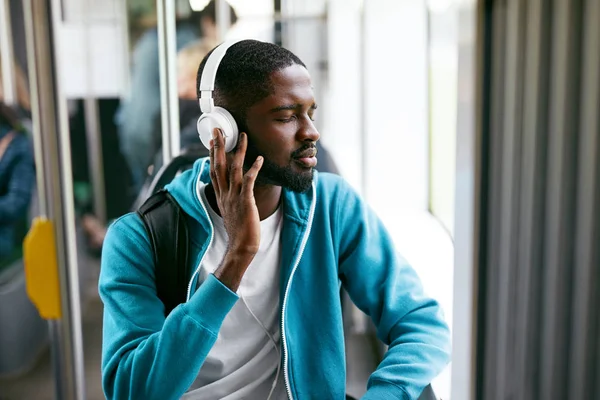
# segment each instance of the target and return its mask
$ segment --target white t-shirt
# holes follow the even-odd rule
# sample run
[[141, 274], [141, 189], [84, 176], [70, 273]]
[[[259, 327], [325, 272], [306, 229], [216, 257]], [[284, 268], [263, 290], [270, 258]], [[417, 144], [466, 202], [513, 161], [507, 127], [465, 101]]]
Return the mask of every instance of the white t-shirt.
[[[261, 222], [261, 240], [259, 250], [244, 275], [237, 292], [240, 298], [226, 317], [219, 332], [216, 342], [210, 351], [193, 384], [182, 399], [223, 400], [243, 399], [258, 400], [267, 399], [277, 372], [277, 367], [280, 362], [281, 343], [280, 322], [279, 289], [280, 240], [283, 220], [281, 206], [275, 213]], [[200, 285], [208, 275], [214, 272], [222, 261], [227, 245], [227, 237], [222, 218], [217, 215], [208, 204], [203, 187], [201, 194], [214, 227], [214, 237], [211, 245], [204, 257], [199, 275]], [[283, 366], [280, 366], [276, 389], [271, 397], [272, 400], [287, 399], [284, 378]], [[277, 345], [277, 349], [257, 320], [270, 332]]]

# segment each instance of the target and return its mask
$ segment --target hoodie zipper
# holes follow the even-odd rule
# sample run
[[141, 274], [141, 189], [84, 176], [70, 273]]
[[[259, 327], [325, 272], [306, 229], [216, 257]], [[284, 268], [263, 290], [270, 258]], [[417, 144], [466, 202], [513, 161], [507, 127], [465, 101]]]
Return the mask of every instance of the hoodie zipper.
[[[303, 254], [312, 226], [313, 219], [316, 206], [316, 188], [313, 181], [313, 195], [307, 228], [302, 240], [300, 249], [291, 272], [290, 277], [287, 284], [282, 307], [281, 328], [284, 356], [284, 378], [288, 399], [293, 400], [293, 398], [290, 387], [288, 372], [288, 358], [287, 343], [285, 333], [285, 311], [287, 304], [288, 296], [292, 280]], [[191, 297], [191, 290], [193, 282], [201, 267], [203, 261], [214, 239], [214, 227], [209, 216], [208, 219], [211, 229], [211, 235], [209, 243], [195, 271], [190, 280], [188, 287], [187, 300]], [[209, 215], [205, 205], [202, 200], [199, 183], [204, 166], [204, 163], [200, 169], [200, 173], [196, 185], [196, 194], [199, 202], [207, 216]]]
[[202, 172], [204, 168], [206, 162], [205, 160], [201, 167], [196, 184], [196, 194], [199, 202], [204, 212], [208, 219], [211, 230], [211, 234], [209, 243], [197, 267], [190, 280], [188, 285], [187, 296], [187, 300], [188, 302], [191, 296], [192, 285], [196, 276], [199, 272], [203, 261], [211, 246], [214, 239], [214, 227], [212, 222], [209, 216], [208, 211], [205, 205], [202, 200], [202, 197], [200, 191], [200, 185]]
[[288, 355], [286, 338], [285, 333], [285, 313], [287, 302], [292, 280], [303, 254], [312, 226], [316, 202], [316, 189], [313, 181], [313, 196], [307, 228], [302, 240], [300, 249], [291, 272], [284, 295], [281, 317], [281, 330], [283, 343], [284, 359], [284, 378], [288, 399], [293, 400], [293, 398], [290, 387], [288, 372]]

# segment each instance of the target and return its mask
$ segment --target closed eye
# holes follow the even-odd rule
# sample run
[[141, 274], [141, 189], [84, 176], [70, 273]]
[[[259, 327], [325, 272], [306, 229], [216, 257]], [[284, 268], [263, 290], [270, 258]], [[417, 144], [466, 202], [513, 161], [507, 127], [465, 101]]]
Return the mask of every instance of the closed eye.
[[293, 121], [298, 118], [294, 115], [293, 114], [290, 118], [280, 119], [276, 119], [276, 121], [283, 123], [288, 123]]

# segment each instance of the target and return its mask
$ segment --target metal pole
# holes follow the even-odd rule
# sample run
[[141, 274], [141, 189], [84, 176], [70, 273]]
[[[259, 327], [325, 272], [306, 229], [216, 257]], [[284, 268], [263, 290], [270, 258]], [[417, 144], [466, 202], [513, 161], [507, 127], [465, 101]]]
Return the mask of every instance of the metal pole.
[[230, 13], [227, 1], [221, 0], [216, 0], [216, 18], [218, 34], [218, 41], [224, 41], [227, 33], [231, 25]]
[[367, 133], [369, 129], [367, 115], [369, 102], [367, 101], [368, 83], [367, 74], [368, 70], [367, 49], [367, 5], [365, 0], [361, 1], [360, 22], [359, 28], [360, 32], [359, 53], [360, 61], [360, 74], [359, 78], [360, 82], [360, 121], [361, 133], [360, 137], [361, 143], [361, 175], [360, 179], [361, 195], [367, 202], [369, 200], [367, 176], [369, 170], [368, 165], [368, 158], [369, 142]]
[[84, 111], [87, 142], [88, 156], [88, 165], [91, 175], [92, 187], [93, 185], [94, 211], [95, 215], [101, 222], [106, 223], [106, 209], [105, 188], [103, 158], [103, 151], [101, 133], [98, 110], [98, 100], [92, 97], [84, 98]]
[[279, 6], [280, 4], [279, 14], [282, 18], [281, 29], [281, 46], [288, 48], [293, 48], [293, 33], [292, 33], [294, 26], [294, 21], [287, 19], [294, 15], [292, 11], [292, 5], [289, 0], [281, 0]]
[[9, 0], [0, 0], [0, 54], [2, 75], [0, 78], [2, 83], [3, 95], [3, 101], [9, 105], [17, 105], [16, 84], [14, 65], [15, 65], [14, 58], [12, 31], [11, 25]]
[[[283, 46], [282, 23], [281, 19], [277, 19], [275, 18], [273, 19], [274, 23], [274, 43], [280, 46]], [[274, 15], [281, 15], [281, 0], [274, 0]]]
[[128, 16], [128, 1], [119, 1], [120, 8], [114, 10], [120, 18], [119, 17], [119, 22], [121, 37], [123, 38], [121, 51], [123, 59], [122, 74], [122, 89], [121, 98], [128, 98], [130, 95], [130, 60], [131, 49], [130, 42], [129, 21]]
[[457, 106], [456, 186], [455, 195], [455, 237], [453, 309], [453, 357], [451, 399], [472, 400], [476, 398], [476, 385], [477, 335], [480, 328], [482, 310], [478, 300], [479, 291], [480, 233], [482, 198], [481, 184], [485, 171], [481, 163], [485, 158], [483, 152], [481, 127], [483, 82], [480, 76], [483, 69], [483, 47], [481, 43], [486, 15], [483, 11], [484, 3], [473, 0], [463, 0], [459, 6], [459, 55], [458, 64], [459, 80], [462, 84]]
[[41, 215], [52, 221], [55, 229], [57, 255], [58, 259], [62, 318], [49, 322], [51, 336], [53, 367], [56, 383], [56, 399], [76, 400], [84, 398], [83, 359], [83, 351], [81, 329], [81, 317], [76, 250], [70, 145], [65, 100], [59, 93], [60, 84], [57, 72], [57, 49], [55, 29], [60, 11], [59, 1], [41, 0], [24, 0], [24, 18], [26, 34], [33, 123], [33, 131], [40, 209]]
[[162, 135], [163, 165], [166, 165], [175, 155], [179, 153], [180, 145], [180, 136], [178, 98], [177, 92], [176, 47], [176, 25], [175, 3], [171, 0], [157, 0], [157, 23], [158, 33], [159, 55], [160, 84]]
[[[93, 91], [93, 85], [91, 74], [88, 74], [87, 81], [87, 96], [84, 100], [84, 108], [85, 124], [87, 144], [88, 166], [90, 172], [93, 191], [93, 200], [94, 214], [102, 223], [106, 223], [106, 205], [102, 142], [101, 129], [99, 119], [98, 100], [94, 98]], [[86, 64], [88, 69], [91, 69], [93, 64], [92, 53], [92, 45], [91, 36], [89, 30], [85, 30], [86, 40]], [[88, 25], [92, 23], [91, 6], [92, 0], [85, 0], [84, 19]]]

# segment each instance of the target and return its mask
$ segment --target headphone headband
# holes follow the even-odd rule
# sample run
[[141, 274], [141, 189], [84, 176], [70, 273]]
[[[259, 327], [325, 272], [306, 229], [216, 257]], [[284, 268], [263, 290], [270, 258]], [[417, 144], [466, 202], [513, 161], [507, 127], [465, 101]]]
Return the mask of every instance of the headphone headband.
[[229, 48], [241, 40], [230, 40], [224, 42], [215, 48], [207, 60], [201, 76], [200, 87], [200, 108], [203, 113], [209, 113], [213, 111], [214, 107], [214, 103], [212, 95], [214, 89], [217, 72], [219, 65]]

